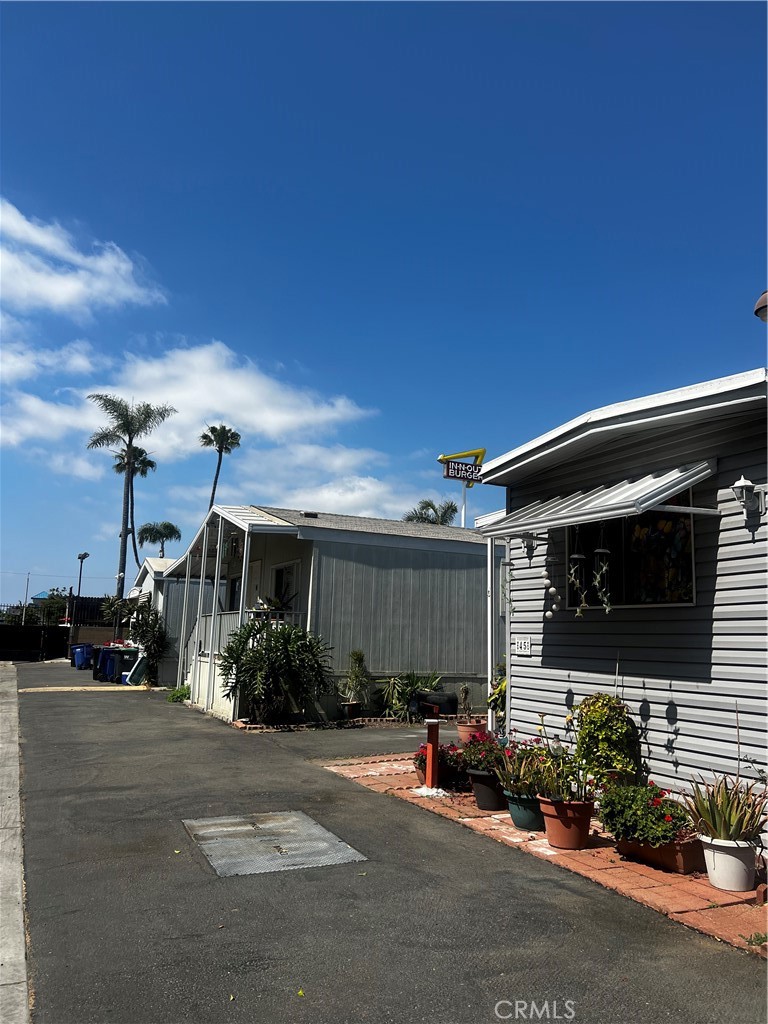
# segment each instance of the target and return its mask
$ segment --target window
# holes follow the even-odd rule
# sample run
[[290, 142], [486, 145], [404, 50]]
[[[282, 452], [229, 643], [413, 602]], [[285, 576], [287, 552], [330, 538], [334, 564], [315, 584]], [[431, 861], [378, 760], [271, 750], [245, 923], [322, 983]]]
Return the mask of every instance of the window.
[[[652, 510], [635, 516], [567, 527], [568, 608], [634, 606], [652, 604], [693, 604], [695, 599], [693, 552], [693, 525], [691, 513]], [[690, 491], [672, 497], [667, 504], [687, 506], [692, 504]]]
[[298, 609], [299, 589], [299, 576], [300, 562], [296, 561], [273, 567], [273, 596], [281, 609], [293, 611]]

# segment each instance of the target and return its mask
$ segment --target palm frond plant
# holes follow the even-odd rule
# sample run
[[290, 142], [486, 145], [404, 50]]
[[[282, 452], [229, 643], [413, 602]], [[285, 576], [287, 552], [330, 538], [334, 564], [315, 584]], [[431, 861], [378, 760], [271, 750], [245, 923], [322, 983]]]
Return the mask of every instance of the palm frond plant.
[[177, 542], [181, 540], [181, 533], [176, 525], [168, 521], [144, 523], [139, 529], [137, 535], [138, 543], [141, 548], [146, 544], [151, 545], [159, 545], [159, 558], [165, 558], [165, 543], [170, 542]]
[[172, 646], [171, 639], [162, 615], [155, 609], [144, 606], [139, 608], [130, 626], [130, 639], [142, 649], [146, 658], [146, 665], [145, 684], [147, 688], [157, 685], [158, 681], [160, 663]]
[[452, 500], [448, 499], [438, 504], [431, 499], [422, 499], [415, 507], [403, 515], [403, 521], [434, 525], [451, 526], [458, 512], [458, 505]]
[[709, 783], [702, 781], [693, 783], [691, 793], [684, 795], [684, 802], [692, 822], [702, 836], [718, 840], [755, 842], [766, 823], [766, 810], [768, 806], [768, 795], [760, 789], [760, 783], [756, 780], [749, 784], [727, 775], [721, 775]]
[[309, 701], [334, 690], [330, 666], [330, 649], [321, 637], [293, 624], [272, 625], [261, 620], [251, 620], [231, 634], [219, 658], [219, 666], [224, 683], [222, 692], [229, 701], [238, 698], [252, 720], [262, 723], [278, 722], [286, 714], [296, 709], [301, 711]]

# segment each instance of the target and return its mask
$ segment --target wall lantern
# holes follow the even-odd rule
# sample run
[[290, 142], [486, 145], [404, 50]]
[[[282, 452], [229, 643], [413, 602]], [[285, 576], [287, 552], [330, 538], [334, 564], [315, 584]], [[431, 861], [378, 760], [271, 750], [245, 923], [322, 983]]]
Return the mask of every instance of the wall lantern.
[[759, 516], [763, 516], [765, 512], [765, 488], [761, 486], [756, 486], [742, 475], [732, 486], [732, 491], [736, 499], [743, 506], [745, 517], [745, 523], [749, 518], [750, 513], [758, 512]]

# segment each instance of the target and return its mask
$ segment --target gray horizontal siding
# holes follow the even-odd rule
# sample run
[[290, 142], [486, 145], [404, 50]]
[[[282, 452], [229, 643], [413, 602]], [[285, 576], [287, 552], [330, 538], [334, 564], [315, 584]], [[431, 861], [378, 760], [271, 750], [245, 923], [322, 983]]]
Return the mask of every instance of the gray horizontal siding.
[[339, 544], [317, 541], [313, 604], [313, 626], [333, 647], [334, 672], [346, 671], [350, 649], [363, 649], [369, 670], [376, 676], [387, 676], [411, 670], [424, 673], [434, 671], [447, 675], [483, 676], [485, 672], [485, 548], [478, 545], [476, 554], [378, 547], [364, 544]]
[[[694, 488], [694, 505], [721, 509], [722, 516], [694, 516], [696, 603], [692, 606], [647, 606], [639, 608], [588, 609], [581, 620], [563, 606], [551, 621], [544, 620], [545, 603], [541, 572], [547, 555], [557, 560], [549, 565], [551, 579], [564, 596], [566, 588], [565, 530], [552, 530], [546, 541], [542, 537], [530, 566], [517, 541], [511, 541], [513, 572], [508, 673], [514, 723], [523, 734], [534, 734], [540, 712], [546, 714], [550, 732], [563, 732], [567, 709], [594, 691], [616, 692], [627, 702], [643, 732], [643, 750], [656, 778], [670, 785], [684, 785], [694, 774], [736, 770], [736, 709], [738, 705], [742, 755], [764, 760], [766, 743], [767, 614], [766, 559], [768, 555], [768, 525], [764, 519], [754, 534], [745, 528], [743, 513], [729, 488], [742, 472], [756, 483], [765, 481], [765, 427], [761, 417], [750, 420], [742, 416], [679, 433], [625, 438], [525, 485], [510, 492], [507, 505], [512, 511], [535, 498], [558, 495], [703, 458], [718, 458], [716, 475]], [[530, 635], [533, 655], [527, 659], [513, 655], [515, 634]]]

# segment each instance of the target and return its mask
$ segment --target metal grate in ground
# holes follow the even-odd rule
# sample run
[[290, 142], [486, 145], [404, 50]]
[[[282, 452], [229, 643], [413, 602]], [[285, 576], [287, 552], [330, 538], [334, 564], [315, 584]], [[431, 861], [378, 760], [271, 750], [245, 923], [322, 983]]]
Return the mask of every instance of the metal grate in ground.
[[231, 816], [182, 821], [185, 829], [204, 854], [218, 875], [222, 877], [298, 869], [365, 861], [365, 857], [299, 810], [238, 816]]

